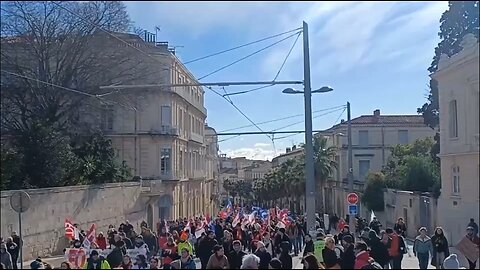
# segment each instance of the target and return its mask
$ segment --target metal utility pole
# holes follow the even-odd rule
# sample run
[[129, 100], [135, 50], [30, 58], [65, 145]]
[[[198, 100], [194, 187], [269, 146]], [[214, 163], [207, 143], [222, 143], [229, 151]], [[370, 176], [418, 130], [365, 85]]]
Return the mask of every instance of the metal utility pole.
[[[350, 104], [351, 103], [347, 102], [347, 113], [348, 129], [347, 133], [348, 139], [348, 177], [349, 191], [350, 193], [354, 193], [354, 188], [353, 169], [353, 161], [352, 144], [352, 140], [351, 119], [351, 115]], [[349, 226], [351, 231], [355, 232], [355, 227], [354, 218], [351, 214], [350, 216], [349, 221]]]
[[[311, 91], [310, 65], [309, 52], [308, 25], [307, 22], [303, 22], [303, 44], [304, 66], [304, 89], [305, 123], [305, 149], [306, 189], [306, 205], [307, 227], [307, 231], [315, 230], [316, 219], [315, 218], [315, 189], [314, 166], [312, 127]], [[312, 237], [316, 237], [313, 234]]]

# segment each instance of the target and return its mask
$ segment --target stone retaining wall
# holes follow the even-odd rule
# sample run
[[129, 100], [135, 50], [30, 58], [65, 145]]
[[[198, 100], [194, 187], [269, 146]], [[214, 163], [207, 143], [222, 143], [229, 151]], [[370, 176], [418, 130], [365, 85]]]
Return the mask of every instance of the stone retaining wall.
[[[54, 188], [24, 190], [31, 195], [31, 205], [28, 211], [22, 214], [22, 230], [24, 242], [23, 253], [23, 259], [27, 260], [38, 257], [45, 257], [62, 254], [63, 250], [67, 244], [67, 240], [64, 235], [64, 224], [65, 218], [70, 218], [73, 223], [78, 223], [81, 229], [87, 231], [92, 223], [97, 224], [97, 233], [101, 231], [106, 232], [109, 224], [118, 225], [128, 219], [130, 223], [138, 228], [141, 222], [146, 219], [146, 208], [148, 198], [140, 196], [141, 191], [140, 182], [127, 182], [101, 185], [60, 187]], [[18, 231], [18, 214], [10, 207], [10, 196], [15, 191], [1, 191], [1, 237], [9, 237], [12, 231]]]

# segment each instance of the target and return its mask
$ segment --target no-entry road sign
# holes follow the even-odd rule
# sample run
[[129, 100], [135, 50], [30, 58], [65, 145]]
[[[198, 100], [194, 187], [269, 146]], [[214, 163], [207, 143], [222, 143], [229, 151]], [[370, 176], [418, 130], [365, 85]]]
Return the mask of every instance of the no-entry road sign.
[[357, 204], [358, 202], [358, 195], [355, 193], [349, 193], [347, 196], [347, 201], [348, 203], [354, 205], [352, 204]]

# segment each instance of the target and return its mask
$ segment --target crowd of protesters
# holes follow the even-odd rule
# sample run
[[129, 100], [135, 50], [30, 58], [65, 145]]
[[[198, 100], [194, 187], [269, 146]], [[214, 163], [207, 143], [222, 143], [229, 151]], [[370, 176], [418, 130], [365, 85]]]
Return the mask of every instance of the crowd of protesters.
[[[267, 222], [258, 217], [246, 223], [231, 216], [211, 220], [202, 216], [189, 219], [185, 218], [173, 221], [159, 221], [154, 229], [149, 227], [146, 222], [142, 222], [138, 234], [128, 220], [116, 228], [111, 224], [106, 234], [100, 231], [92, 243], [88, 258], [81, 268], [86, 269], [197, 269], [197, 263], [203, 269], [293, 269], [293, 256], [300, 256], [303, 269], [401, 269], [404, 256], [409, 253], [405, 238], [406, 225], [400, 217], [393, 228], [381, 229], [382, 225], [375, 217], [368, 224], [365, 219], [357, 218], [355, 230], [351, 231], [348, 225], [348, 219], [339, 218], [335, 215], [331, 216], [326, 227], [323, 218], [317, 216], [315, 235], [311, 235], [307, 230], [303, 215], [280, 219], [275, 216]], [[420, 269], [427, 269], [429, 262], [438, 269], [460, 269], [457, 255], [449, 253], [449, 244], [442, 228], [437, 228], [430, 238], [426, 228], [422, 226], [413, 244], [413, 255], [417, 257]], [[0, 245], [1, 269], [16, 269], [20, 244], [19, 236], [15, 232]], [[466, 237], [479, 247], [478, 225], [472, 220], [468, 225]], [[51, 265], [45, 263], [39, 258], [30, 264], [30, 269], [54, 269]], [[79, 237], [71, 242], [71, 248], [80, 248], [86, 236], [85, 232], [79, 229]], [[70, 262], [62, 262], [59, 269], [74, 269]], [[127, 250], [141, 250], [133, 259], [128, 255]], [[112, 250], [104, 258], [97, 250]], [[475, 269], [476, 262], [468, 261], [470, 269]]]

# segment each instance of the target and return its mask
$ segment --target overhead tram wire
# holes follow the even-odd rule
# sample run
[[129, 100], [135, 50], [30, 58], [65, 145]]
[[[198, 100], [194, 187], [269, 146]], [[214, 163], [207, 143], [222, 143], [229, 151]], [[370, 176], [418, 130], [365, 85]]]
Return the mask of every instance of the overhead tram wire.
[[[299, 32], [292, 46], [286, 56], [276, 75], [272, 81], [275, 82], [276, 80], [279, 76], [284, 67], [285, 64], [294, 48], [302, 32]], [[267, 85], [243, 91], [236, 92], [227, 94], [225, 95], [230, 96], [235, 95], [248, 93], [256, 91], [273, 86], [273, 84], [269, 85]]]
[[[337, 108], [336, 109], [326, 113], [318, 115], [313, 117], [313, 119], [319, 118], [319, 117], [333, 113], [343, 109], [344, 112], [346, 108], [345, 104], [341, 106], [334, 107], [332, 108]], [[293, 123], [279, 128], [273, 129], [271, 134], [274, 135], [276, 131], [299, 124], [305, 122], [303, 121], [298, 121], [300, 122]], [[231, 135], [234, 137], [231, 137], [224, 139], [218, 141], [218, 143], [230, 140], [238, 137], [243, 135], [245, 134], [238, 134], [236, 135]], [[258, 124], [263, 124], [286, 119], [292, 118], [294, 117], [286, 117], [283, 119], [277, 119], [264, 122]], [[295, 135], [290, 135], [278, 138], [273, 139], [278, 140], [283, 138], [286, 137], [290, 137], [298, 134], [293, 134]], [[222, 131], [223, 132], [227, 131], [236, 130], [234, 129], [231, 129]], [[328, 110], [330, 109], [325, 109], [322, 111]], [[249, 126], [245, 126], [241, 128], [248, 127]]]
[[278, 34], [264, 38], [238, 46], [215, 53], [202, 57], [187, 61], [183, 64], [185, 65], [199, 61], [205, 59], [212, 57], [228, 52], [245, 47], [251, 45], [270, 39], [277, 37], [293, 32], [303, 29], [301, 26], [300, 28], [298, 28], [291, 30]]
[[[260, 125], [276, 122], [293, 118], [297, 117], [304, 116], [304, 114], [295, 114], [297, 115], [293, 115], [275, 119], [269, 120], [262, 122], [256, 124]], [[325, 111], [327, 111], [342, 108], [346, 107], [344, 106], [346, 105], [341, 105], [337, 106], [324, 109], [318, 110], [312, 112], [313, 114]], [[218, 132], [224, 132], [237, 130], [253, 126], [254, 125], [244, 125], [246, 126], [242, 126], [228, 129], [220, 131]]]
[[198, 79], [199, 81], [216, 73], [225, 69], [250, 57], [261, 52], [274, 46], [298, 34], [298, 32], [297, 32], [292, 35], [290, 35], [280, 40], [275, 42], [256, 51], [231, 63], [222, 67], [203, 76]]
[[[345, 111], [347, 107], [345, 106], [343, 110], [340, 114], [339, 116], [336, 120], [333, 125], [337, 125], [336, 124], [341, 117]], [[294, 134], [292, 135], [288, 135], [281, 137], [275, 139], [278, 140], [288, 138], [299, 134]]]

